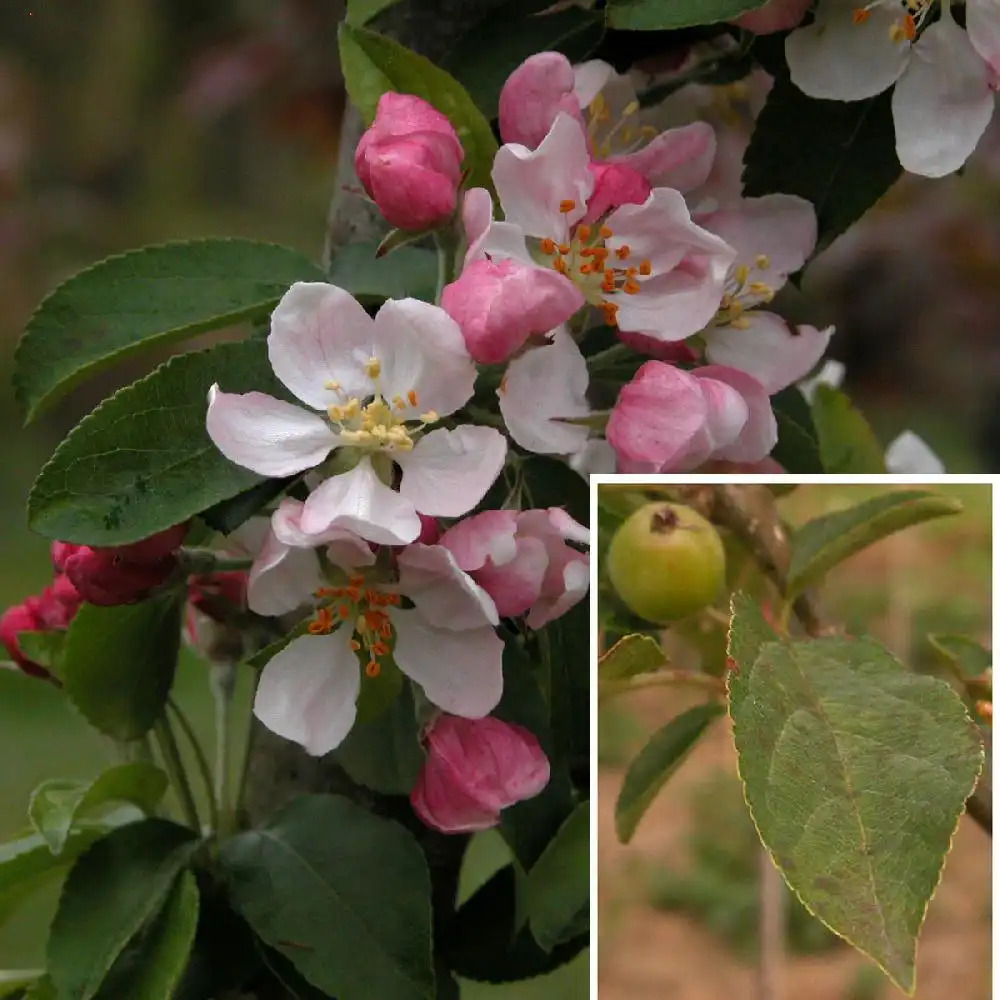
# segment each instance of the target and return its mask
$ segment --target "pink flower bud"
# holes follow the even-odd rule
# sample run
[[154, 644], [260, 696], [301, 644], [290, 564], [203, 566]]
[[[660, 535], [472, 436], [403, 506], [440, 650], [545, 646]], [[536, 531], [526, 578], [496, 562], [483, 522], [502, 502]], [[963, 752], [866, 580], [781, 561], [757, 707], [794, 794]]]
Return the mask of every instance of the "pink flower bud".
[[490, 828], [499, 823], [501, 810], [519, 801], [534, 797], [548, 784], [550, 774], [549, 763], [535, 736], [525, 728], [490, 717], [471, 719], [442, 714], [431, 725], [426, 734], [427, 759], [411, 795], [411, 805], [425, 824], [446, 833], [471, 832]]
[[471, 356], [480, 363], [501, 363], [520, 349], [531, 335], [547, 333], [570, 318], [585, 302], [583, 295], [572, 281], [555, 271], [528, 265], [512, 259], [497, 260], [477, 260], [468, 265], [458, 279], [442, 290], [441, 305], [459, 325]]
[[748, 12], [730, 22], [756, 34], [768, 34], [793, 28], [798, 25], [811, 5], [812, 0], [771, 0], [762, 7]]
[[548, 51], [533, 54], [510, 74], [500, 93], [498, 115], [500, 132], [504, 142], [522, 144], [533, 150], [542, 142], [559, 112], [567, 113], [583, 124], [580, 102], [575, 93], [575, 77], [573, 67], [562, 53]]
[[614, 209], [625, 204], [644, 204], [652, 190], [652, 186], [648, 180], [634, 168], [622, 162], [603, 162], [595, 161], [588, 166], [596, 181], [593, 192], [587, 203], [587, 211], [584, 222], [594, 222]]
[[438, 226], [451, 217], [455, 210], [464, 152], [454, 128], [446, 117], [421, 98], [411, 95], [387, 92], [379, 99], [374, 122], [362, 136], [355, 153], [355, 169], [362, 184], [387, 220], [395, 227], [408, 230], [420, 230]]
[[38, 614], [38, 598], [31, 597], [21, 604], [10, 607], [0, 615], [0, 642], [6, 649], [13, 661], [27, 674], [38, 677], [48, 677], [49, 673], [45, 668], [29, 659], [22, 650], [18, 641], [19, 634], [23, 632], [40, 632], [46, 630]]

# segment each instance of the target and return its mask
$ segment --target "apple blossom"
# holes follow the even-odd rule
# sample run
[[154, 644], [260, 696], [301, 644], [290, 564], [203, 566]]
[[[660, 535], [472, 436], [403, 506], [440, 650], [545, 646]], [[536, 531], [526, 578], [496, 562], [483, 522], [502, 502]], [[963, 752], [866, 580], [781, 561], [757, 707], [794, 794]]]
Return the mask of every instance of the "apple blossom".
[[540, 793], [550, 781], [549, 762], [535, 735], [523, 727], [492, 717], [469, 719], [443, 714], [432, 721], [425, 734], [427, 759], [411, 795], [411, 805], [424, 824], [446, 833], [472, 832], [491, 828], [499, 823], [501, 810]]
[[19, 637], [24, 632], [47, 632], [68, 628], [84, 598], [78, 593], [70, 580], [59, 572], [51, 583], [38, 595], [30, 596], [21, 603], [6, 609], [0, 617], [0, 643], [14, 662], [24, 673], [41, 678], [51, 678], [50, 672], [42, 665], [32, 660], [22, 649]]
[[975, 149], [993, 114], [997, 40], [1000, 36], [1000, 6], [993, 0], [967, 0], [969, 32], [957, 26], [947, 0], [941, 4], [940, 20], [923, 26], [934, 5], [932, 0], [915, 0], [908, 9], [895, 0], [874, 0], [864, 5], [843, 0], [820, 0], [812, 23], [794, 31], [787, 37], [785, 50], [792, 81], [810, 97], [847, 101], [863, 100], [875, 96], [894, 84], [892, 107], [898, 157], [905, 170], [930, 177], [940, 177], [959, 169]]
[[[272, 315], [268, 346], [270, 362], [278, 378], [310, 411], [259, 392], [232, 394], [211, 388], [206, 424], [210, 438], [228, 459], [264, 476], [286, 476], [321, 466], [334, 451], [334, 467], [310, 494], [302, 515], [302, 529], [316, 535], [333, 528], [351, 531], [379, 544], [402, 544], [415, 539], [420, 531], [419, 515], [458, 517], [479, 502], [504, 465], [507, 442], [494, 428], [467, 425], [429, 430], [440, 418], [459, 409], [472, 395], [476, 371], [457, 324], [440, 308], [414, 299], [386, 300], [373, 320], [347, 291], [325, 283], [296, 283], [286, 292]], [[398, 490], [392, 487], [401, 472]]]
[[394, 226], [408, 230], [421, 230], [440, 225], [452, 216], [455, 210], [464, 153], [457, 134], [447, 117], [419, 97], [388, 91], [379, 98], [374, 122], [361, 137], [355, 152], [355, 167], [360, 181], [387, 220]]

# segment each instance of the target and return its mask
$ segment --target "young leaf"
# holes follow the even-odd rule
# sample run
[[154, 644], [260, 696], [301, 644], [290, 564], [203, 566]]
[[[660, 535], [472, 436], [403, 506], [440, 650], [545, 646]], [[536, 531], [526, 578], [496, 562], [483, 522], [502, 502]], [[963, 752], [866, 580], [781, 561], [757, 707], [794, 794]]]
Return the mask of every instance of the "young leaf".
[[974, 727], [957, 695], [943, 681], [909, 672], [872, 639], [826, 638], [800, 642], [765, 641], [757, 611], [744, 618], [738, 610], [733, 619], [730, 651], [739, 667], [730, 673], [730, 705], [741, 780], [760, 837], [787, 881], [808, 909], [839, 935], [873, 958], [904, 991], [913, 992], [916, 940], [958, 822], [982, 764], [982, 748]]
[[346, 290], [363, 303], [379, 304], [386, 299], [411, 297], [430, 302], [434, 302], [437, 279], [437, 256], [432, 250], [415, 247], [402, 247], [388, 256], [376, 257], [377, 245], [370, 243], [350, 244], [337, 251], [330, 265], [329, 281]]
[[793, 385], [776, 394], [771, 400], [778, 428], [778, 442], [770, 456], [789, 473], [823, 474], [824, 470], [821, 459], [817, 433], [808, 401], [798, 387]]
[[941, 516], [960, 513], [963, 505], [956, 499], [925, 491], [915, 490], [887, 493], [845, 510], [818, 517], [801, 526], [793, 536], [787, 588], [788, 594], [798, 593], [820, 580], [834, 566], [885, 537], [907, 527]]
[[214, 447], [205, 430], [208, 390], [217, 380], [227, 392], [259, 391], [288, 398], [268, 364], [266, 345], [258, 340], [220, 344], [207, 350], [177, 356], [101, 404], [68, 435], [39, 474], [28, 500], [29, 525], [48, 538], [102, 546], [131, 543], [178, 523], [258, 483], [263, 478], [230, 462]]
[[713, 702], [695, 706], [675, 717], [652, 736], [629, 766], [615, 806], [615, 822], [618, 838], [623, 844], [630, 841], [639, 822], [667, 780], [671, 777], [711, 724], [723, 711], [722, 705]]
[[590, 814], [589, 801], [578, 804], [528, 874], [525, 884], [525, 905], [532, 933], [541, 948], [550, 953], [556, 945], [569, 941], [586, 929], [589, 910], [589, 874]]
[[15, 355], [14, 392], [28, 420], [33, 419], [80, 380], [148, 347], [160, 346], [213, 329], [266, 318], [290, 285], [297, 281], [324, 281], [323, 271], [298, 252], [284, 247], [241, 239], [207, 239], [148, 247], [105, 259], [62, 283], [42, 302], [28, 324]]
[[624, 30], [656, 30], [673, 29], [710, 24], [735, 18], [746, 12], [763, 6], [767, 0], [610, 0], [607, 9], [608, 24], [613, 28]]
[[148, 819], [122, 827], [100, 840], [78, 859], [65, 883], [48, 941], [48, 971], [62, 1000], [89, 1000], [96, 995], [112, 966], [127, 945], [159, 911], [198, 842], [193, 831], [162, 819]]
[[54, 779], [45, 781], [34, 790], [29, 805], [29, 818], [34, 828], [45, 840], [54, 855], [60, 854], [77, 819], [116, 802], [128, 802], [147, 814], [151, 814], [166, 791], [168, 780], [163, 770], [148, 762], [136, 761], [109, 768], [91, 783]]
[[490, 174], [497, 145], [489, 124], [463, 87], [449, 74], [425, 58], [383, 35], [342, 22], [338, 32], [341, 66], [349, 96], [368, 124], [374, 119], [378, 99], [387, 91], [396, 91], [421, 97], [446, 116], [456, 130], [465, 152], [465, 168], [469, 173], [469, 186], [492, 187]]
[[334, 996], [347, 998], [372, 996], [388, 1000], [431, 1000], [434, 996], [434, 973], [431, 958], [430, 882], [426, 862], [417, 842], [398, 824], [375, 816], [344, 798], [328, 795], [300, 796], [278, 814], [268, 826], [238, 835], [220, 845], [220, 859], [233, 904], [264, 942], [285, 956], [310, 983]]
[[63, 629], [55, 629], [51, 631], [18, 633], [18, 644], [23, 654], [31, 661], [47, 669], [57, 677], [61, 677], [61, 663], [67, 632]]
[[44, 969], [20, 969], [18, 970], [0, 970], [0, 998], [5, 998], [13, 996], [23, 996], [23, 992], [44, 975]]
[[598, 658], [598, 675], [601, 682], [626, 680], [637, 675], [654, 671], [665, 666], [667, 662], [666, 654], [656, 639], [652, 635], [638, 634], [626, 635]]
[[843, 392], [826, 385], [817, 385], [813, 399], [812, 413], [817, 432], [823, 470], [830, 474], [877, 474], [886, 472], [883, 450], [866, 420]]
[[383, 11], [396, 4], [400, 0], [348, 0], [347, 5], [346, 21], [353, 25], [364, 25], [372, 20]]
[[117, 740], [136, 740], [150, 730], [162, 713], [171, 687], [179, 651], [182, 603], [172, 592], [134, 604], [112, 607], [82, 606], [70, 626], [65, 650], [63, 677], [66, 692], [75, 706], [94, 727]]

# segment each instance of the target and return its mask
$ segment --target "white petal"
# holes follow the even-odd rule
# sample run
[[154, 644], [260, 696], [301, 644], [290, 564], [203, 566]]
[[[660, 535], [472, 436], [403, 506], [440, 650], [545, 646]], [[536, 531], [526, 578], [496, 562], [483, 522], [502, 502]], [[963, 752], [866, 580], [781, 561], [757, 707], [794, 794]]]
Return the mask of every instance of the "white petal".
[[232, 462], [265, 476], [287, 476], [314, 467], [324, 461], [338, 439], [325, 419], [295, 405], [258, 392], [235, 394], [221, 392], [215, 384], [210, 390], [206, 426], [210, 438], [222, 454]]
[[812, 403], [816, 387], [820, 385], [828, 385], [836, 389], [842, 384], [846, 371], [845, 366], [840, 362], [833, 360], [827, 360], [822, 366], [815, 376], [799, 382], [798, 387], [807, 400]]
[[966, 7], [966, 25], [970, 41], [984, 61], [988, 64], [994, 73], [1000, 73], [1000, 0], [968, 0]]
[[462, 425], [452, 430], [442, 428], [430, 432], [419, 439], [412, 452], [398, 452], [393, 455], [403, 472], [399, 494], [420, 513], [436, 517], [458, 517], [472, 509], [483, 497], [503, 469], [507, 448], [506, 439], [496, 429], [480, 426]]
[[832, 326], [822, 331], [807, 325], [792, 327], [782, 317], [771, 313], [753, 311], [743, 317], [748, 325], [742, 330], [730, 325], [705, 331], [705, 354], [712, 363], [736, 368], [753, 376], [772, 395], [801, 378], [813, 368], [825, 352], [834, 330]]
[[583, 598], [589, 588], [589, 562], [585, 559], [570, 560], [563, 569], [563, 579], [564, 589], [556, 597], [544, 597], [534, 604], [526, 617], [525, 621], [529, 628], [539, 629], [549, 622], [561, 616]]
[[248, 577], [247, 594], [248, 607], [258, 615], [275, 616], [289, 613], [308, 601], [324, 582], [315, 551], [309, 548], [291, 547], [285, 543], [271, 530], [252, 566]]
[[349, 644], [352, 637], [348, 629], [342, 627], [330, 635], [301, 637], [294, 640], [266, 664], [262, 671], [254, 703], [254, 713], [263, 725], [280, 736], [300, 744], [313, 756], [322, 756], [337, 747], [350, 731], [356, 717], [356, 703], [360, 688], [360, 665]]
[[301, 519], [302, 529], [311, 534], [319, 534], [333, 528], [348, 531], [376, 544], [399, 545], [412, 541], [420, 534], [420, 521], [412, 504], [382, 482], [375, 472], [369, 459], [365, 456], [354, 469], [328, 478], [308, 497]]
[[806, 94], [816, 98], [849, 101], [866, 99], [882, 92], [898, 79], [906, 65], [911, 46], [906, 40], [894, 41], [891, 31], [903, 16], [902, 6], [889, 3], [869, 8], [867, 20], [855, 24], [855, 9], [860, 5], [849, 0], [821, 0], [813, 24], [793, 31], [785, 41], [785, 54], [793, 83]]
[[509, 222], [494, 222], [487, 229], [479, 244], [479, 258], [512, 259], [528, 265], [537, 265], [527, 246], [524, 232], [520, 227]]
[[459, 631], [497, 624], [499, 619], [495, 605], [489, 595], [466, 573], [459, 567], [450, 551], [441, 545], [412, 544], [401, 552], [398, 559], [400, 591], [413, 602], [420, 614], [432, 625], [452, 631]]
[[411, 390], [416, 393], [417, 403], [397, 410], [404, 419], [414, 419], [431, 409], [444, 416], [462, 407], [473, 394], [476, 368], [468, 352], [460, 327], [442, 308], [414, 299], [386, 300], [375, 317], [375, 354], [381, 362], [380, 389], [387, 400], [406, 399]]
[[467, 247], [465, 258], [465, 265], [479, 257], [479, 245], [491, 224], [493, 216], [493, 204], [492, 197], [486, 188], [474, 188], [467, 191], [462, 203], [461, 216]]
[[886, 450], [885, 456], [887, 471], [894, 474], [944, 474], [946, 470], [942, 462], [921, 437], [908, 429], [894, 439]]
[[567, 454], [576, 452], [586, 444], [589, 434], [588, 428], [563, 422], [559, 419], [587, 416], [591, 411], [586, 398], [589, 377], [586, 362], [574, 340], [563, 327], [553, 332], [551, 344], [532, 349], [510, 362], [498, 393], [500, 410], [509, 433], [520, 446], [530, 451], [546, 454]]
[[[590, 159], [585, 134], [580, 124], [564, 112], [560, 112], [542, 143], [533, 151], [519, 144], [504, 144], [495, 156], [492, 176], [507, 221], [516, 224], [528, 235], [554, 238], [558, 242], [564, 241], [570, 226], [579, 221], [586, 212], [586, 203], [593, 190], [594, 180], [589, 168]], [[561, 212], [560, 204], [565, 201], [574, 202], [574, 208], [568, 212]]]
[[[372, 352], [373, 322], [359, 303], [346, 291], [336, 286], [318, 282], [301, 282], [292, 285], [282, 298], [271, 317], [271, 330], [267, 340], [269, 358], [276, 375], [298, 399], [319, 410], [353, 396], [363, 398], [371, 393], [371, 384], [362, 367]], [[341, 383], [343, 396], [326, 387], [331, 380]]]
[[353, 533], [341, 528], [330, 528], [317, 534], [308, 533], [302, 529], [301, 522], [305, 504], [295, 498], [285, 497], [272, 516], [271, 525], [275, 538], [285, 546], [310, 549], [326, 545], [328, 558], [336, 565], [347, 568], [372, 565], [376, 559], [368, 542]]
[[594, 59], [574, 66], [574, 93], [582, 108], [586, 108], [598, 95], [615, 73], [613, 67], [605, 61]]
[[605, 473], [610, 474], [616, 472], [617, 460], [615, 452], [611, 445], [603, 438], [595, 438], [588, 441], [583, 448], [571, 455], [568, 461], [570, 467], [588, 481], [591, 475]]
[[480, 718], [488, 714], [499, 702], [503, 688], [502, 665], [503, 643], [490, 626], [457, 632], [435, 628], [425, 621], [417, 610], [390, 612], [397, 639], [393, 655], [400, 670], [421, 686], [430, 701], [447, 712], [469, 718]]
[[893, 92], [892, 103], [897, 152], [902, 166], [909, 172], [930, 177], [940, 177], [959, 169], [975, 149], [993, 114], [995, 96], [989, 85], [989, 70], [970, 42], [967, 34], [946, 14], [941, 20], [927, 28], [913, 48], [913, 58]]

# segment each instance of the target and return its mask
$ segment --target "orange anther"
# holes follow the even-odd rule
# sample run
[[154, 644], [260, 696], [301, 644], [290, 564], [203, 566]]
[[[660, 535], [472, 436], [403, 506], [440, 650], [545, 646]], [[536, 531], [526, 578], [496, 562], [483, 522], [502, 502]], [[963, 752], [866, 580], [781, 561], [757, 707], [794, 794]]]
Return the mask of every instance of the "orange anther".
[[565, 199], [560, 201], [559, 206], [560, 212], [565, 213], [572, 212], [576, 207], [576, 202], [571, 199]]
[[589, 274], [593, 273], [596, 269], [595, 265], [591, 263], [586, 263], [581, 266], [579, 270], [581, 274]]
[[320, 608], [317, 611], [315, 620], [310, 623], [308, 627], [309, 633], [315, 635], [327, 634], [332, 631], [333, 625], [332, 614], [328, 608]]
[[417, 393], [414, 389], [410, 389], [407, 394], [407, 400], [409, 401], [410, 405], [415, 407], [419, 405], [419, 398]]
[[629, 246], [624, 244], [615, 250], [616, 257], [620, 260], [627, 260], [631, 253]]
[[853, 12], [852, 17], [854, 24], [861, 24], [866, 22], [870, 16], [870, 10], [866, 8], [856, 8]]
[[641, 290], [641, 286], [639, 282], [632, 278], [629, 278], [624, 285], [624, 291], [629, 294], [636, 294]]
[[599, 307], [603, 314], [607, 324], [613, 326], [617, 326], [617, 318], [618, 306], [612, 303], [606, 301], [601, 303]]
[[553, 268], [558, 272], [565, 275], [567, 272], [567, 265], [562, 257], [557, 257], [553, 262]]
[[629, 266], [625, 271], [627, 277], [635, 277], [639, 272], [638, 268], [635, 266]]
[[351, 613], [351, 607], [347, 604], [343, 604], [338, 607], [338, 615], [342, 620], [346, 620], [350, 617]]
[[361, 644], [355, 639], [350, 639], [350, 647], [353, 652], [359, 652], [361, 648]]
[[640, 264], [639, 271], [640, 275], [647, 276], [652, 275], [652, 262], [648, 259], [643, 259]]
[[379, 676], [381, 672], [380, 666], [376, 660], [372, 659], [365, 665], [365, 673], [368, 678], [375, 678]]
[[576, 230], [576, 235], [580, 242], [585, 243], [590, 241], [592, 232], [591, 226], [585, 224], [579, 225]]
[[604, 239], [610, 239], [613, 235], [613, 231], [610, 227], [606, 226], [601, 226], [599, 230], [599, 235]]
[[554, 240], [546, 237], [542, 239], [540, 246], [542, 253], [550, 256], [555, 254], [556, 250], [556, 244]]
[[378, 641], [371, 648], [372, 653], [376, 656], [382, 656], [387, 655], [390, 651], [388, 645], [384, 642]]
[[912, 14], [907, 13], [903, 18], [902, 27], [905, 38], [911, 42], [915, 40], [917, 32], [917, 26], [915, 18]]
[[558, 247], [560, 254], [565, 255], [570, 253], [572, 249], [570, 245], [566, 244], [560, 244]]
[[606, 292], [611, 292], [615, 291], [615, 285], [616, 277], [614, 272], [609, 269], [604, 272], [604, 277], [602, 283], [602, 290]]

